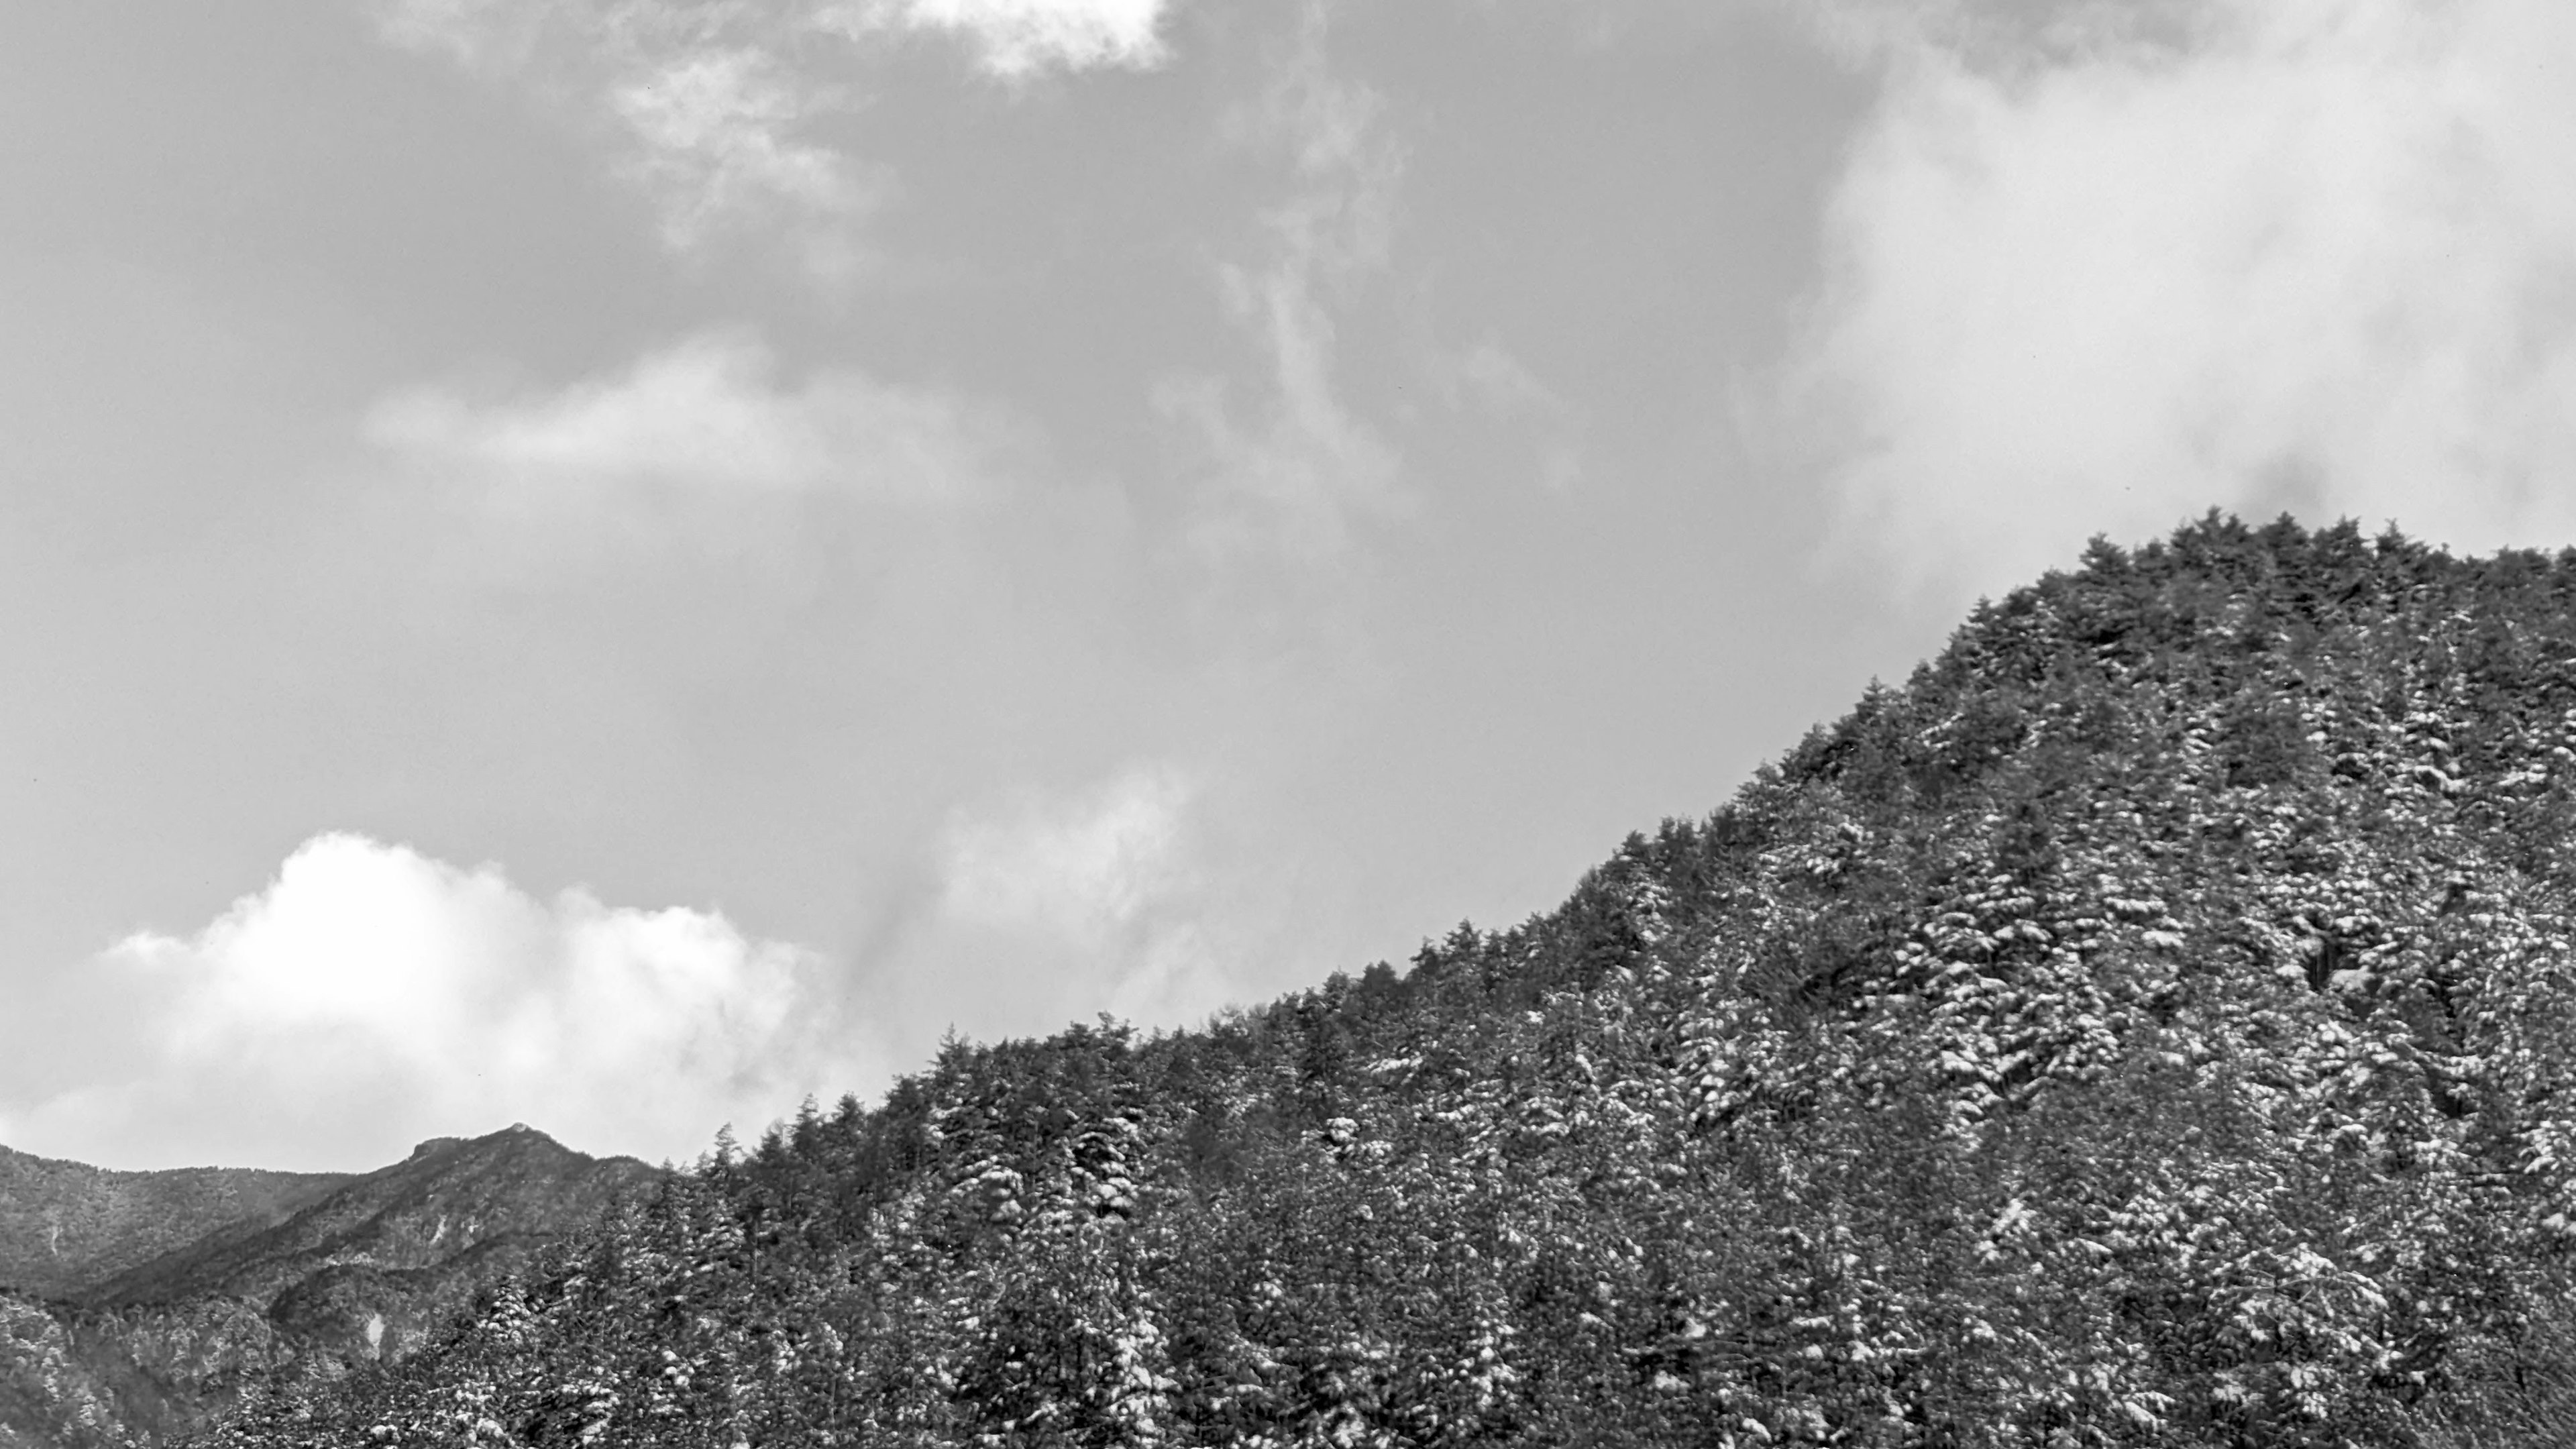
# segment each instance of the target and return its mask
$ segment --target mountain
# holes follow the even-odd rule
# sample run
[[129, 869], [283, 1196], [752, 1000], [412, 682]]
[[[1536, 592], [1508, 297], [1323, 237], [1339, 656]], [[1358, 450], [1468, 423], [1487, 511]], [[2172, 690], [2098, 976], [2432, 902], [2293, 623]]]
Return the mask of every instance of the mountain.
[[0, 1147], [0, 1287], [40, 1296], [59, 1295], [185, 1245], [217, 1227], [233, 1222], [277, 1220], [349, 1180], [346, 1174], [312, 1174], [209, 1168], [125, 1173], [39, 1157]]
[[[81, 1273], [58, 1272], [37, 1292], [0, 1293], [0, 1449], [162, 1441], [271, 1382], [321, 1381], [345, 1373], [351, 1364], [396, 1359], [423, 1343], [490, 1283], [518, 1269], [550, 1237], [594, 1223], [620, 1197], [641, 1192], [657, 1173], [633, 1159], [592, 1159], [522, 1125], [478, 1139], [433, 1139], [402, 1162], [365, 1175], [286, 1179], [286, 1174], [108, 1174], [57, 1162], [10, 1180], [37, 1185], [44, 1195], [0, 1197], [11, 1223], [53, 1223], [44, 1204], [88, 1200], [63, 1188], [105, 1177], [173, 1178], [189, 1193], [158, 1183], [174, 1219], [153, 1224], [132, 1192], [116, 1200], [128, 1223], [115, 1251], [91, 1251]], [[219, 1221], [211, 1204], [246, 1201], [253, 1209]], [[218, 1197], [208, 1183], [229, 1185], [230, 1199]]]
[[641, 1189], [654, 1171], [632, 1158], [594, 1159], [571, 1150], [523, 1124], [477, 1139], [437, 1139], [421, 1144], [407, 1160], [347, 1182], [282, 1221], [264, 1225], [236, 1224], [98, 1282], [81, 1295], [83, 1301], [108, 1308], [175, 1303], [212, 1294], [272, 1306], [282, 1295], [308, 1286], [315, 1275], [356, 1266], [377, 1274], [423, 1271], [475, 1250], [488, 1253], [594, 1220], [619, 1195]]
[[799, 1112], [746, 1154], [723, 1151], [493, 1284], [473, 1319], [407, 1358], [273, 1394], [213, 1431], [211, 1444], [870, 1445], [2541, 1446], [2576, 1441], [2576, 552], [2459, 559], [2391, 533], [2212, 517], [2135, 550], [2097, 541], [2080, 564], [1976, 609], [1936, 660], [1811, 733], [1716, 811], [1630, 838], [1555, 910], [1501, 931], [1462, 926], [1418, 953], [1180, 1033], [1143, 1037], [1107, 1019], [1039, 1042], [952, 1043], [878, 1102]]

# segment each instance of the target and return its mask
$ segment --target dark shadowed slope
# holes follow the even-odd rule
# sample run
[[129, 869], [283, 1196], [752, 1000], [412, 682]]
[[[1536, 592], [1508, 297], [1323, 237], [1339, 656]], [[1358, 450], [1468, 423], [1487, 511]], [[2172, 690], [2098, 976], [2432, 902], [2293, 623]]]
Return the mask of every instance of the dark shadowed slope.
[[349, 1180], [348, 1174], [309, 1174], [221, 1168], [197, 1168], [141, 1172], [114, 1171], [29, 1155], [0, 1146], [0, 1286], [40, 1297], [67, 1295], [235, 1222], [269, 1226]]

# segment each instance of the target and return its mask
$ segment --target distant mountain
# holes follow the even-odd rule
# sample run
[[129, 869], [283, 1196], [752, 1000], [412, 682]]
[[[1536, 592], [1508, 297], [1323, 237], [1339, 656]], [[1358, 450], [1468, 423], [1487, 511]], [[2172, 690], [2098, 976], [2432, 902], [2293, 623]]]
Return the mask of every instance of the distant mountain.
[[[117, 1251], [91, 1253], [86, 1274], [58, 1273], [40, 1294], [0, 1294], [0, 1449], [72, 1449], [131, 1440], [160, 1442], [266, 1385], [334, 1378], [355, 1364], [398, 1358], [432, 1337], [491, 1282], [524, 1265], [536, 1248], [561, 1234], [592, 1225], [621, 1197], [643, 1192], [660, 1174], [634, 1159], [592, 1159], [522, 1125], [478, 1139], [434, 1139], [397, 1164], [358, 1177], [298, 1178], [280, 1174], [240, 1174], [253, 1186], [288, 1178], [246, 1212], [212, 1223], [212, 1189], [169, 1199], [198, 1212], [179, 1228], [148, 1223], [130, 1197], [115, 1199], [129, 1224]], [[48, 1203], [86, 1201], [70, 1189], [96, 1170], [51, 1163], [18, 1179], [42, 1186]], [[65, 1216], [30, 1197], [0, 1199], [13, 1223], [51, 1225]], [[194, 1236], [147, 1257], [137, 1245], [174, 1243], [184, 1227]], [[12, 1237], [5, 1246], [22, 1259], [28, 1244]]]
[[522, 1124], [478, 1139], [437, 1139], [423, 1144], [405, 1161], [346, 1182], [279, 1222], [257, 1226], [240, 1222], [96, 1283], [80, 1293], [83, 1301], [106, 1309], [165, 1304], [211, 1295], [242, 1299], [265, 1307], [318, 1274], [345, 1266], [392, 1274], [434, 1268], [472, 1249], [492, 1250], [542, 1238], [594, 1220], [619, 1194], [635, 1191], [655, 1178], [655, 1170], [631, 1158], [592, 1159]]
[[40, 1297], [62, 1296], [188, 1244], [226, 1224], [277, 1221], [349, 1180], [348, 1174], [310, 1174], [199, 1167], [159, 1171], [115, 1171], [30, 1155], [0, 1146], [0, 1287]]
[[[288, 1391], [214, 1431], [232, 1449], [339, 1444], [1205, 1446], [1866, 1446], [1870, 1449], [2314, 1449], [2576, 1445], [2576, 552], [2459, 559], [2404, 538], [2212, 517], [2141, 549], [2110, 546], [1974, 612], [1937, 659], [1809, 735], [1713, 813], [1632, 837], [1556, 910], [1500, 932], [1461, 927], [1415, 956], [1151, 1040], [1108, 1021], [1037, 1042], [954, 1044], [875, 1105], [802, 1112], [745, 1156], [721, 1155], [495, 1287], [473, 1323], [404, 1360]], [[1616, 730], [1693, 729], [1600, 700]]]

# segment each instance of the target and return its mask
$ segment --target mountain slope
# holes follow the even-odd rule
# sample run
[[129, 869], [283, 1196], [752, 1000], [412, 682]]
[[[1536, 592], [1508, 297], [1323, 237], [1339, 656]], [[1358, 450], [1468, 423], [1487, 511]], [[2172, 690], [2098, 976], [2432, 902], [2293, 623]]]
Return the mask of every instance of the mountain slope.
[[423, 1144], [408, 1160], [349, 1181], [283, 1220], [254, 1232], [222, 1232], [133, 1267], [90, 1288], [83, 1300], [108, 1308], [173, 1302], [210, 1294], [238, 1298], [266, 1307], [283, 1291], [325, 1269], [354, 1264], [381, 1271], [417, 1270], [444, 1262], [473, 1247], [555, 1232], [594, 1220], [617, 1195], [639, 1190], [655, 1172], [635, 1159], [592, 1159], [522, 1125], [473, 1140], [443, 1139]]
[[1806, 739], [1714, 814], [1631, 839], [1557, 910], [1499, 933], [1462, 927], [1414, 958], [1151, 1041], [1106, 1022], [1038, 1042], [952, 1046], [878, 1105], [799, 1114], [747, 1158], [719, 1160], [501, 1284], [474, 1325], [427, 1352], [238, 1418], [217, 1443], [805, 1444], [2557, 1445], [2576, 1441], [2576, 553], [2460, 560], [2396, 537], [2212, 518], [2137, 551], [2111, 547], [1975, 613], [1937, 660]]
[[365, 1175], [333, 1180], [291, 1212], [240, 1217], [177, 1247], [43, 1302], [0, 1293], [0, 1449], [108, 1444], [130, 1435], [160, 1442], [264, 1384], [335, 1378], [352, 1364], [398, 1358], [434, 1335], [488, 1284], [520, 1268], [548, 1238], [594, 1223], [619, 1196], [640, 1191], [657, 1173], [633, 1159], [589, 1159], [524, 1126], [483, 1137], [426, 1142], [406, 1161]]
[[224, 1225], [244, 1221], [268, 1223], [282, 1218], [350, 1179], [347, 1174], [312, 1174], [209, 1168], [122, 1173], [0, 1148], [0, 1286], [39, 1296], [62, 1295], [189, 1243]]

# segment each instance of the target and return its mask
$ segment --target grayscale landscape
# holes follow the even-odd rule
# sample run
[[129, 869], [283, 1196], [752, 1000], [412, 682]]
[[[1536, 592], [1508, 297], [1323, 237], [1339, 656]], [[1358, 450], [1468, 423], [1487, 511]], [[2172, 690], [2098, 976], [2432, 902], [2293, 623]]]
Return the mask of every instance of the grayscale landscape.
[[2576, 11], [2528, 0], [1414, 0], [339, 0], [0, 13], [0, 1155], [0, 1449], [907, 1446], [2461, 1449], [2576, 1444], [2576, 192]]

